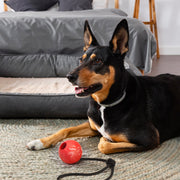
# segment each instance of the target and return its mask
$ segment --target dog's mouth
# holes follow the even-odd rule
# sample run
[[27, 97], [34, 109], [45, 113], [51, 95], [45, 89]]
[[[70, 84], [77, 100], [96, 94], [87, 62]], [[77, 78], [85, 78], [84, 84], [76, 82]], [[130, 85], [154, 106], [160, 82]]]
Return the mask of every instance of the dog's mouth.
[[96, 92], [97, 91], [98, 91], [102, 88], [102, 84], [98, 83], [96, 84], [94, 84], [88, 87], [75, 87], [75, 92], [76, 96], [80, 97], [87, 96], [88, 96]]

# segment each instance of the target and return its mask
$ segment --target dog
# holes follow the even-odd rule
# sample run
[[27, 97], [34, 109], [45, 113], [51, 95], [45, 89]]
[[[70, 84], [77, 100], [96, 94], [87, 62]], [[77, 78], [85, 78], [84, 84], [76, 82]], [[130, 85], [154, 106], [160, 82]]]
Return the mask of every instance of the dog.
[[80, 59], [80, 66], [78, 67], [67, 75], [68, 80], [75, 86], [75, 93], [77, 97], [85, 97], [90, 96], [89, 108], [87, 113], [88, 117], [88, 121], [80, 125], [63, 129], [52, 135], [41, 139], [35, 140], [27, 144], [27, 148], [31, 150], [38, 150], [54, 146], [59, 142], [66, 138], [94, 136], [101, 135], [100, 141], [98, 147], [101, 153], [106, 154], [133, 151], [144, 151], [156, 148], [163, 142], [171, 138], [180, 136], [180, 76], [164, 74], [155, 77], [141, 76], [137, 76], [127, 71], [124, 66], [124, 58], [128, 49], [129, 32], [127, 20], [123, 19], [116, 27], [108, 46], [100, 46], [93, 33], [87, 20], [85, 23], [84, 30], [84, 40], [85, 44], [84, 49], [84, 53]]

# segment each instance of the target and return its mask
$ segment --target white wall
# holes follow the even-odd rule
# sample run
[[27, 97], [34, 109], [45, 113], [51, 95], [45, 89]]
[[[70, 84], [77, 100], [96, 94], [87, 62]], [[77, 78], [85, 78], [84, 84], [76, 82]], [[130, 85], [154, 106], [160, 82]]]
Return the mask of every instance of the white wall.
[[4, 7], [3, 6], [3, 0], [0, 0], [0, 12], [2, 12]]
[[157, 1], [156, 5], [157, 17], [158, 29], [160, 45], [160, 53], [163, 54], [180, 54], [180, 11], [179, 9], [180, 5], [180, 1], [178, 0], [155, 0]]

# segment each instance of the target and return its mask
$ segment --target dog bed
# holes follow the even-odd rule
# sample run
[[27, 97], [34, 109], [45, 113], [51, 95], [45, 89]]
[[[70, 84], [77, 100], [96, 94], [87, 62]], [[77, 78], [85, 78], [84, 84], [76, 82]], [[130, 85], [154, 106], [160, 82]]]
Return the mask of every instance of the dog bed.
[[82, 118], [86, 117], [87, 110], [88, 106], [88, 98], [84, 99], [80, 99], [75, 97], [74, 92], [74, 87], [64, 78], [8, 78], [0, 77], [0, 100], [1, 104], [0, 111], [0, 118], [12, 118], [17, 117], [24, 118], [41, 117], [39, 118], [57, 117], [68, 118], [66, 117]]
[[66, 78], [66, 74], [77, 66], [79, 61], [79, 57], [73, 56], [59, 55], [55, 55], [47, 54], [46, 56], [38, 55], [31, 55], [27, 57], [26, 55], [18, 55], [13, 58], [9, 55], [0, 56], [0, 118], [87, 118], [88, 98], [82, 99], [75, 97], [74, 91], [74, 87], [70, 84]]

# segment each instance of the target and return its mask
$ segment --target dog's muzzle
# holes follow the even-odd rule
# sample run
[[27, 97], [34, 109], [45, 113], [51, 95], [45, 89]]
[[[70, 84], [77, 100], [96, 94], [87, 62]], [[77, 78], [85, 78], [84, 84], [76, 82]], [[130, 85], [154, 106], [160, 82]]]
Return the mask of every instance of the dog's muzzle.
[[73, 73], [68, 73], [67, 76], [66, 76], [70, 83], [71, 82], [72, 84], [76, 84], [76, 81], [78, 77], [78, 75]]

